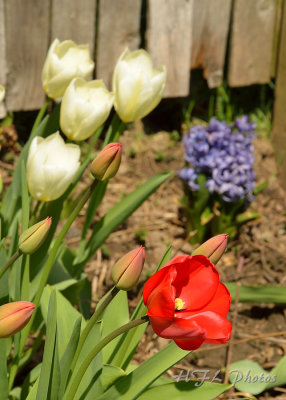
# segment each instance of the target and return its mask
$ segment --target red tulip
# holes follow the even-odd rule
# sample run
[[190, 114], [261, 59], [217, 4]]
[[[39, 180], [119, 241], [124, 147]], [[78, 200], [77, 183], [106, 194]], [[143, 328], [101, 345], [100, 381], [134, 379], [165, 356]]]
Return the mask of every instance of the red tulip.
[[220, 282], [217, 270], [207, 257], [201, 255], [191, 256], [183, 255], [170, 260], [163, 268], [156, 273], [146, 282], [143, 293], [143, 300], [148, 309], [147, 314], [155, 334], [164, 338], [173, 339], [178, 346], [185, 350], [194, 350], [200, 347], [203, 343], [218, 344], [227, 342], [230, 338], [232, 326], [226, 318], [231, 302], [231, 297], [227, 288]]

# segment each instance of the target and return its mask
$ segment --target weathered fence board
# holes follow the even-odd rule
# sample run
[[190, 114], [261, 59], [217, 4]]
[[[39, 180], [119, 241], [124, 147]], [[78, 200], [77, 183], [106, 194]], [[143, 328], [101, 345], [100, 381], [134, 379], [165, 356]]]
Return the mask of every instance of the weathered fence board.
[[191, 56], [192, 36], [192, 24], [193, 0], [149, 0], [148, 5], [147, 34], [147, 49], [151, 55], [155, 66], [165, 64], [167, 68], [167, 82], [164, 97], [172, 97], [187, 96], [189, 93]]
[[[4, 7], [4, 0], [0, 0], [0, 84], [4, 86], [5, 88], [6, 84], [6, 58], [5, 39], [5, 28]], [[0, 118], [2, 118], [6, 115], [6, 111], [4, 103], [0, 103]]]
[[134, 50], [138, 48], [140, 41], [140, 23], [141, 1], [127, 0], [105, 0], [100, 2], [99, 12], [98, 33], [96, 59], [96, 77], [103, 80], [108, 87], [111, 88], [111, 81], [114, 67], [118, 58], [127, 46], [130, 50]]
[[284, 7], [282, 19], [281, 35], [280, 40], [278, 63], [276, 78], [276, 84], [275, 97], [273, 126], [272, 139], [276, 156], [280, 179], [281, 184], [286, 188], [286, 114], [285, 110], [286, 100], [286, 6], [284, 3]]
[[32, 0], [10, 0], [5, 2], [6, 53], [7, 61], [7, 67], [6, 102], [8, 110], [28, 110], [40, 108], [44, 98], [44, 93], [41, 86], [41, 72], [48, 48], [50, 3], [48, 0], [44, 1]]
[[231, 33], [229, 69], [228, 74], [228, 82], [231, 87], [244, 86], [261, 83], [266, 83], [270, 81], [271, 75], [272, 50], [275, 27], [276, 15], [276, 6], [277, 0], [257, 0], [253, 1], [245, 0], [234, 0], [233, 15], [233, 21]]
[[230, 20], [231, 2], [230, 0], [212, 0], [211, 7], [209, 0], [194, 1], [194, 6], [192, 24], [192, 45], [191, 68], [203, 68], [204, 72], [204, 76], [207, 80], [209, 88], [218, 87], [222, 83], [224, 70], [225, 56]]
[[78, 44], [88, 44], [92, 56], [94, 55], [95, 39], [95, 27], [96, 5], [96, 0], [52, 0], [51, 36], [51, 40], [57, 38], [60, 40], [66, 40], [70, 39], [74, 41]]

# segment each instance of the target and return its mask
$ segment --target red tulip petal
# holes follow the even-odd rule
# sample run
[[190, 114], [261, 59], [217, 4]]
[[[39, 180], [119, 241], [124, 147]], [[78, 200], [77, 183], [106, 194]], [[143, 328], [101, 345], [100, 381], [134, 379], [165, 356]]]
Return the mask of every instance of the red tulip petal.
[[178, 339], [174, 340], [174, 341], [181, 349], [189, 351], [198, 349], [205, 341], [205, 335], [201, 334], [191, 339], [186, 340]]
[[208, 304], [216, 293], [219, 281], [219, 276], [215, 267], [206, 256], [195, 256], [191, 258], [191, 263], [176, 265], [177, 272], [177, 276], [173, 283], [176, 289], [176, 296], [182, 299], [185, 304], [185, 308], [190, 311], [199, 310]]
[[223, 343], [229, 340], [231, 334], [232, 326], [230, 322], [223, 316], [217, 313], [210, 311], [199, 313], [190, 317], [191, 320], [199, 326], [206, 331], [206, 341], [211, 340], [219, 341], [219, 343]]
[[175, 279], [176, 271], [173, 267], [174, 266], [169, 266], [158, 271], [152, 276], [149, 278], [145, 284], [143, 292], [143, 301], [146, 306], [148, 299], [148, 298], [151, 292], [156, 288], [161, 287], [163, 281], [165, 276], [170, 274], [171, 272], [172, 274], [173, 279]]
[[204, 339], [206, 337], [206, 333], [204, 329], [197, 324], [195, 320], [191, 319], [183, 319], [173, 318], [172, 322], [170, 319], [166, 322], [166, 318], [160, 318], [151, 316], [149, 318], [153, 329], [157, 335], [164, 338], [175, 339], [191, 339], [198, 336], [204, 335]]
[[220, 282], [219, 283], [219, 284], [216, 292], [213, 298], [204, 308], [200, 310], [200, 313], [206, 311], [212, 311], [219, 314], [223, 316], [226, 316], [229, 310], [231, 302], [231, 298], [230, 293], [226, 286]]
[[172, 287], [172, 282], [176, 275], [176, 269], [171, 268], [168, 272], [162, 279], [159, 285], [153, 289], [147, 299], [147, 304], [148, 310], [147, 315], [151, 316], [173, 318], [175, 310], [175, 289], [173, 285]]
[[184, 263], [189, 262], [191, 261], [192, 257], [188, 255], [181, 255], [176, 257], [175, 257], [165, 264], [162, 268], [164, 268], [171, 265]]

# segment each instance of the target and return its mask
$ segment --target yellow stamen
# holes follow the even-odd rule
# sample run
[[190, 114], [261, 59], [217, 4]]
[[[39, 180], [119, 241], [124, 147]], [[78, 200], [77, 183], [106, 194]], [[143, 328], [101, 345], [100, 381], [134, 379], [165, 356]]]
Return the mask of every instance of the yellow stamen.
[[182, 310], [184, 308], [185, 304], [185, 302], [183, 302], [183, 300], [179, 298], [176, 298], [175, 301], [175, 310]]

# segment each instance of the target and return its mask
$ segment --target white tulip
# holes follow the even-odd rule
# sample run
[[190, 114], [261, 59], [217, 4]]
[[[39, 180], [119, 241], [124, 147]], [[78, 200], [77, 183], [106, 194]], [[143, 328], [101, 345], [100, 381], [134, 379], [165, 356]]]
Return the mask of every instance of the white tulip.
[[0, 83], [0, 103], [4, 100], [5, 94], [5, 90], [4, 85], [3, 87]]
[[44, 90], [49, 97], [55, 99], [63, 96], [67, 87], [73, 78], [78, 77], [86, 78], [94, 69], [94, 63], [90, 57], [89, 49], [87, 45], [77, 45], [73, 41], [69, 40], [61, 42], [57, 39], [55, 39], [49, 49], [42, 71], [42, 82]]
[[69, 139], [77, 141], [85, 140], [93, 134], [99, 126], [103, 124], [108, 117], [114, 101], [114, 95], [107, 90], [102, 80], [94, 80], [88, 82], [81, 78], [74, 78], [66, 90], [62, 100], [60, 115], [60, 126], [63, 132]]
[[152, 111], [158, 104], [161, 100], [166, 81], [166, 69], [164, 65], [157, 68], [153, 68], [152, 61], [149, 54], [142, 49], [131, 52], [127, 48], [119, 58], [114, 70], [112, 86], [115, 94], [115, 101], [114, 106], [121, 119], [125, 122], [130, 122], [142, 118]]
[[66, 190], [72, 181], [74, 176], [80, 165], [80, 147], [74, 144], [65, 144], [58, 131], [45, 139], [38, 136], [33, 139], [30, 146], [27, 163], [27, 178], [29, 191], [34, 198], [43, 201], [51, 201], [60, 197]]

